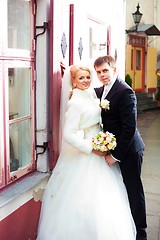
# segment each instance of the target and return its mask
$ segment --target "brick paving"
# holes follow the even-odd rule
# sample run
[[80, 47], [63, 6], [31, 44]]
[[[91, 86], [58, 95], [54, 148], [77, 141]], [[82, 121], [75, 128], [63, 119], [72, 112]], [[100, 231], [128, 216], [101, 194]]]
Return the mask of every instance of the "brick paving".
[[142, 178], [145, 192], [147, 209], [147, 216], [148, 230], [147, 228], [148, 236], [148, 240], [160, 240], [160, 109], [155, 109], [157, 110], [146, 111], [137, 115], [138, 122], [137, 124], [140, 132], [145, 143], [144, 160], [142, 170]]

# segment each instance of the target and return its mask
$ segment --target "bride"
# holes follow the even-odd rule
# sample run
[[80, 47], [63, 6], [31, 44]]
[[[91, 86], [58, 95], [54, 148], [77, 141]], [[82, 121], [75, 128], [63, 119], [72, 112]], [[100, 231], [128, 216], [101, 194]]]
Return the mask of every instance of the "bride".
[[[45, 190], [42, 201], [42, 205], [38, 229], [37, 240], [136, 240], [136, 235], [135, 224], [134, 224], [130, 210], [127, 194], [122, 178], [118, 163], [108, 167], [104, 156], [99, 156], [93, 152], [92, 137], [100, 131], [100, 108], [97, 100], [92, 94], [91, 73], [89, 68], [75, 65], [70, 66], [70, 77], [64, 74], [62, 90], [62, 118], [61, 118], [63, 138], [61, 152], [56, 166], [53, 171]], [[65, 111], [66, 98], [70, 88], [74, 89], [67, 104], [67, 110], [65, 116], [65, 124], [63, 124], [63, 114]]]

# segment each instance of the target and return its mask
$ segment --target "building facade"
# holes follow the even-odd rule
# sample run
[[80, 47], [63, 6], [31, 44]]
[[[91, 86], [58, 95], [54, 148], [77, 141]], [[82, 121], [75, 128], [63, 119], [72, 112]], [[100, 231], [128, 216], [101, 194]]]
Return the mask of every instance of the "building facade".
[[[132, 85], [133, 89], [137, 92], [150, 92], [155, 93], [157, 88], [157, 70], [160, 69], [160, 14], [159, 16], [160, 0], [150, 0], [146, 2], [142, 1], [136, 2], [138, 1], [126, 1], [126, 66], [126, 74], [130, 74], [132, 81]], [[132, 12], [134, 14], [137, 10], [137, 5], [139, 12], [143, 14], [139, 24], [136, 28], [136, 26], [133, 20]]]
[[[125, 1], [122, 0], [106, 1], [99, 0], [97, 4], [92, 1], [83, 1], [49, 0], [1, 0], [0, 3], [0, 79], [0, 127], [0, 233], [1, 239], [6, 240], [11, 239], [16, 240], [35, 239], [36, 235], [41, 203], [41, 199], [45, 186], [58, 158], [60, 145], [59, 128], [59, 115], [60, 99], [62, 76], [61, 61], [67, 66], [72, 64], [82, 62], [92, 66], [95, 58], [101, 55], [110, 54], [116, 57], [118, 66], [118, 75], [124, 79], [125, 73], [125, 30]], [[117, 8], [115, 11], [115, 4]]]

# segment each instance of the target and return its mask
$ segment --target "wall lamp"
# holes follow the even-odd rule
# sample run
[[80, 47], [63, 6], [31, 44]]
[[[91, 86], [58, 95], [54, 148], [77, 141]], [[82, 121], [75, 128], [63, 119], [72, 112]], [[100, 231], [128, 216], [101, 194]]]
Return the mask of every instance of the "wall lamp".
[[139, 2], [137, 6], [136, 5], [137, 10], [133, 13], [132, 13], [134, 24], [135, 22], [135, 27], [129, 30], [126, 30], [126, 33], [137, 32], [139, 23], [140, 23], [141, 19], [143, 15], [139, 10], [140, 6], [139, 7]]

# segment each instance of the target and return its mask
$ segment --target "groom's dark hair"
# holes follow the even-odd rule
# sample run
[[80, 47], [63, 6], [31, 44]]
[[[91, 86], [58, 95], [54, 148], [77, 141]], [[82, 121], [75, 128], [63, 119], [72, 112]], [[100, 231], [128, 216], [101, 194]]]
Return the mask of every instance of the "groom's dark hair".
[[94, 68], [106, 63], [111, 67], [115, 67], [116, 62], [114, 58], [112, 56], [108, 55], [104, 56], [102, 56], [97, 58], [94, 62]]

